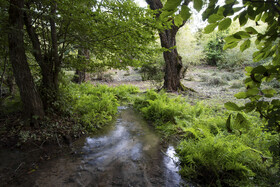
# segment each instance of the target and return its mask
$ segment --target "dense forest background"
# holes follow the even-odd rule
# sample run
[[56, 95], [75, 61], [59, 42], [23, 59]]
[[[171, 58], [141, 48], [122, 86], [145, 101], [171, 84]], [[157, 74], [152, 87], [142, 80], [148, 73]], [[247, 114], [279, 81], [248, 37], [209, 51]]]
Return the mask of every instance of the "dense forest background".
[[[280, 59], [279, 22], [280, 6], [277, 0], [265, 1], [246, 0], [242, 1], [230, 0], [223, 1], [211, 0], [146, 0], [147, 7], [140, 7], [138, 3], [131, 0], [103, 0], [99, 1], [85, 0], [76, 1], [66, 0], [39, 1], [35, 0], [1, 0], [0, 19], [0, 124], [1, 146], [15, 148], [36, 145], [42, 148], [45, 143], [56, 144], [61, 148], [63, 144], [70, 144], [76, 139], [84, 135], [96, 132], [115, 118], [119, 105], [130, 105], [135, 109], [161, 133], [164, 140], [176, 139], [178, 144], [176, 151], [180, 161], [180, 173], [182, 177], [199, 185], [222, 186], [279, 186], [280, 136], [280, 102], [279, 98], [280, 80]], [[134, 86], [126, 83], [135, 79], [117, 81], [120, 72], [126, 72], [127, 76], [138, 77]], [[138, 83], [149, 86], [137, 88]], [[114, 82], [119, 82], [117, 86], [112, 86]]]

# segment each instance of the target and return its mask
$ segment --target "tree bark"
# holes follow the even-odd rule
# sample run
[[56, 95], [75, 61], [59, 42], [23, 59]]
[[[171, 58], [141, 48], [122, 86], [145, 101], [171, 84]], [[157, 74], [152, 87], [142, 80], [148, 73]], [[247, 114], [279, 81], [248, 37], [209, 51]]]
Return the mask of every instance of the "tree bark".
[[[32, 43], [33, 49], [33, 54], [35, 58], [41, 69], [42, 75], [41, 95], [43, 99], [44, 108], [47, 109], [52, 107], [52, 103], [56, 100], [57, 96], [58, 88], [58, 76], [60, 71], [61, 61], [58, 54], [58, 46], [56, 28], [55, 21], [53, 17], [56, 13], [56, 4], [54, 1], [51, 7], [51, 18], [49, 19], [51, 32], [51, 54], [47, 50], [43, 54], [39, 37], [33, 25], [32, 24], [32, 20], [31, 15], [26, 12], [24, 14], [24, 21], [26, 28], [27, 32]], [[26, 8], [30, 10], [30, 6], [27, 1]]]
[[[167, 90], [168, 91], [176, 91], [182, 89], [182, 86], [180, 80], [181, 70], [183, 66], [182, 67], [182, 62], [181, 57], [180, 57], [176, 48], [174, 48], [176, 45], [176, 41], [175, 37], [178, 30], [174, 26], [171, 30], [166, 30], [160, 33], [161, 46], [170, 50], [168, 51], [164, 51], [163, 54], [165, 62], [165, 69], [164, 84], [163, 88]], [[173, 48], [173, 49], [169, 49], [171, 48]]]
[[61, 66], [61, 63], [59, 59], [58, 50], [58, 43], [56, 27], [55, 20], [57, 5], [55, 0], [53, 0], [51, 6], [51, 13], [50, 22], [51, 32], [52, 50], [52, 59], [54, 63], [54, 68], [53, 81], [56, 92], [58, 89], [58, 78]]
[[2, 92], [3, 86], [2, 88], [4, 81], [4, 76], [6, 72], [7, 60], [8, 62], [7, 57], [7, 55], [5, 55], [4, 60], [3, 64], [4, 63], [3, 71], [0, 78], [0, 99], [2, 96]]
[[42, 101], [39, 94], [36, 89], [29, 67], [26, 56], [24, 46], [23, 31], [22, 33], [23, 27], [23, 14], [24, 0], [10, 0], [9, 15], [9, 23], [10, 27], [9, 38], [9, 53], [14, 75], [16, 80], [16, 84], [18, 85], [21, 97], [23, 104], [23, 113], [26, 118], [31, 119], [35, 115], [42, 118], [44, 115], [44, 111]]
[[[159, 31], [160, 40], [161, 42], [161, 46], [166, 49], [168, 49], [168, 51], [164, 51], [163, 54], [165, 62], [165, 70], [164, 83], [163, 88], [167, 90], [168, 91], [173, 91], [182, 90], [184, 89], [180, 81], [180, 75], [182, 67], [182, 60], [178, 53], [176, 46], [176, 35], [180, 27], [173, 25], [170, 29]], [[161, 0], [146, 0], [152, 10], [159, 10], [163, 8], [163, 4], [162, 4]], [[156, 16], [158, 17], [160, 16], [160, 12], [158, 12]]]

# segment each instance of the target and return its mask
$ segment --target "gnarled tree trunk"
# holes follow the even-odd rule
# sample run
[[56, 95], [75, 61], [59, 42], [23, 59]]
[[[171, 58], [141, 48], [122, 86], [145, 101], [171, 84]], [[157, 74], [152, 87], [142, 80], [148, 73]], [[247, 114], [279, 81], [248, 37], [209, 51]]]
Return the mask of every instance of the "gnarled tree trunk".
[[21, 97], [23, 104], [24, 109], [23, 110], [25, 117], [31, 119], [35, 115], [40, 117], [44, 116], [43, 104], [39, 94], [36, 89], [29, 67], [26, 56], [24, 47], [23, 32], [22, 33], [23, 25], [23, 14], [24, 0], [10, 0], [9, 15], [9, 24], [11, 28], [9, 34], [9, 53], [14, 75], [16, 80], [16, 82], [19, 88]]
[[[182, 63], [181, 58], [178, 53], [176, 48], [175, 48], [168, 51], [164, 51], [163, 54], [165, 62], [165, 69], [164, 84], [164, 88], [168, 91], [177, 91], [178, 89], [182, 89], [180, 79], [180, 74], [182, 67]], [[176, 41], [175, 37], [178, 30], [174, 26], [171, 30], [166, 30], [160, 33], [161, 46], [165, 48], [169, 49], [176, 46]]]
[[[165, 69], [164, 84], [163, 88], [167, 90], [168, 91], [175, 91], [183, 89], [183, 87], [180, 81], [180, 75], [182, 67], [182, 61], [175, 46], [176, 46], [176, 35], [180, 27], [173, 25], [171, 28], [163, 31], [158, 31], [161, 33], [159, 33], [161, 44], [162, 47], [167, 49], [170, 51], [164, 51], [163, 54], [165, 62]], [[163, 8], [163, 4], [162, 4], [161, 0], [146, 0], [152, 10], [159, 10]], [[160, 11], [157, 15], [158, 18], [160, 15]]]

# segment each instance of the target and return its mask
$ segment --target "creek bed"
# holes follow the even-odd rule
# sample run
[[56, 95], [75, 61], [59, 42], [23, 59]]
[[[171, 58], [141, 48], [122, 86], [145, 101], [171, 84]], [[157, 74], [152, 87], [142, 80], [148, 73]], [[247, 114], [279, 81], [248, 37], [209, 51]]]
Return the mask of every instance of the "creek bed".
[[[151, 126], [136, 112], [133, 109], [125, 107], [119, 107], [119, 113], [115, 122], [107, 126], [97, 134], [88, 137], [82, 138], [72, 144], [72, 148], [74, 154], [60, 157], [47, 162], [40, 167], [36, 172], [34, 172], [28, 181], [28, 185], [37, 186], [91, 186], [95, 187], [124, 186], [142, 187], [155, 186], [162, 186], [173, 187], [186, 185], [178, 173], [179, 168], [176, 163], [178, 159], [175, 155], [174, 147], [172, 144], [162, 145], [159, 136]], [[26, 184], [20, 184], [23, 186]]]

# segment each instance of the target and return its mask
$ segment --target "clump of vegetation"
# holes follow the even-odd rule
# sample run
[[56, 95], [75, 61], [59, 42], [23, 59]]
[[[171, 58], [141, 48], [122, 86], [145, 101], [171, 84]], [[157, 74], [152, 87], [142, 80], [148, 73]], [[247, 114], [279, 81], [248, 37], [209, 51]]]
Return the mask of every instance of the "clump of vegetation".
[[242, 82], [243, 81], [236, 80], [238, 81], [233, 81], [231, 84], [230, 88], [236, 89], [240, 89], [241, 88], [244, 86]]
[[272, 159], [279, 156], [270, 152], [270, 148], [276, 146], [279, 139], [277, 135], [272, 133], [263, 131], [263, 121], [256, 116], [249, 116], [243, 113], [237, 113], [232, 115], [227, 119], [228, 113], [220, 107], [209, 107], [200, 102], [194, 105], [190, 105], [186, 100], [180, 97], [172, 97], [163, 92], [157, 93], [153, 91], [149, 91], [136, 99], [134, 105], [143, 115], [148, 120], [153, 121], [157, 129], [164, 133], [165, 136], [175, 135], [179, 136], [182, 141], [178, 147], [177, 152], [180, 160], [181, 168], [180, 172], [182, 176], [200, 184], [207, 184], [211, 186], [238, 186], [262, 184], [270, 182], [269, 184], [274, 184], [275, 180], [270, 180], [276, 175], [279, 164]]
[[[109, 123], [117, 112], [117, 108], [120, 104], [120, 102], [128, 102], [132, 99], [131, 94], [139, 93], [139, 89], [133, 86], [125, 85], [118, 86], [113, 88], [106, 85], [99, 85], [95, 86], [89, 83], [85, 83], [81, 85], [73, 84], [61, 87], [64, 94], [64, 101], [67, 100], [68, 102], [61, 106], [63, 111], [72, 114], [76, 115], [77, 120], [84, 124], [89, 131], [93, 131], [102, 126]], [[66, 94], [68, 99], [65, 98]]]
[[144, 64], [143, 64], [139, 72], [140, 72], [141, 76], [143, 81], [149, 80], [161, 82], [163, 80], [164, 74], [163, 68], [164, 64], [164, 60], [162, 56], [157, 56], [153, 58], [155, 59], [150, 60], [152, 61]]
[[222, 79], [218, 77], [212, 77], [208, 80], [208, 84], [211, 86], [221, 86], [227, 84], [227, 82]]
[[205, 50], [206, 60], [206, 61], [208, 65], [217, 66], [218, 63], [222, 60], [224, 56], [223, 51], [223, 45], [224, 43], [223, 36], [221, 36], [217, 34], [216, 37], [209, 41], [205, 47], [204, 52]]

